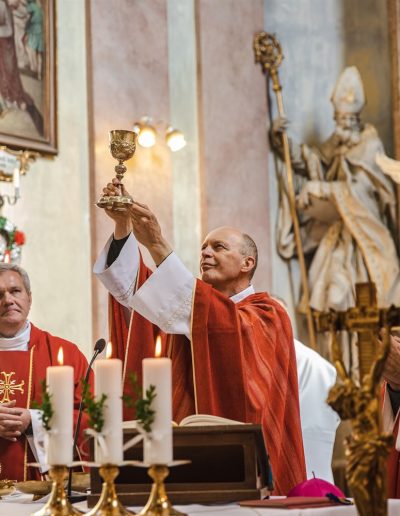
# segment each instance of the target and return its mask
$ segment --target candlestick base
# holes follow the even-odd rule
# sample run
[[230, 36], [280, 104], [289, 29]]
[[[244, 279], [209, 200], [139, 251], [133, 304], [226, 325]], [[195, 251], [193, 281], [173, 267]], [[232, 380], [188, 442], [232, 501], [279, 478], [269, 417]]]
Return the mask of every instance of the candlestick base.
[[68, 468], [65, 466], [51, 466], [49, 474], [50, 477], [53, 481], [52, 490], [50, 494], [50, 498], [44, 507], [40, 510], [34, 513], [32, 516], [80, 516], [83, 514], [73, 507], [70, 503], [66, 495], [64, 488], [64, 480], [66, 479], [68, 472]]
[[104, 481], [100, 498], [98, 502], [93, 509], [86, 514], [86, 516], [128, 516], [135, 513], [127, 511], [119, 500], [116, 492], [114, 480], [119, 475], [119, 468], [114, 465], [107, 464], [100, 466], [99, 472]]
[[165, 465], [152, 465], [148, 470], [148, 474], [154, 481], [148, 501], [146, 505], [139, 514], [139, 516], [188, 516], [184, 513], [182, 513], [173, 508], [168, 498], [165, 487], [164, 480], [169, 475], [169, 468]]

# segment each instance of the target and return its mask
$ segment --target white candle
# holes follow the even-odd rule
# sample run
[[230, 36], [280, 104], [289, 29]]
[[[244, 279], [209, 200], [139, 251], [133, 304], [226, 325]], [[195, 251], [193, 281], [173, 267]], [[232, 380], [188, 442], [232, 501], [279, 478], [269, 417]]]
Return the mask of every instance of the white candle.
[[20, 173], [19, 168], [15, 168], [13, 172], [13, 177], [14, 193], [16, 198], [19, 198], [20, 194]]
[[48, 436], [46, 451], [46, 462], [50, 465], [67, 465], [71, 463], [73, 459], [73, 367], [63, 365], [63, 352], [61, 347], [58, 354], [58, 361], [61, 365], [47, 367], [46, 374], [46, 382], [47, 388], [54, 413], [50, 421], [51, 430]]
[[[155, 411], [155, 419], [152, 425], [152, 439], [145, 437], [144, 444], [144, 463], [148, 465], [159, 464], [167, 464], [171, 462], [173, 457], [172, 446], [172, 385], [171, 360], [168, 358], [145, 358], [142, 363], [143, 369], [143, 396], [151, 385], [155, 385], [155, 397], [152, 403], [152, 407]], [[161, 340], [158, 336], [156, 348], [156, 356], [160, 354], [161, 350]]]
[[[96, 439], [95, 448], [95, 461], [101, 464], [113, 464], [117, 465], [123, 461], [123, 442], [122, 419], [123, 406], [122, 405], [122, 360], [107, 358], [95, 362], [94, 372], [95, 380], [95, 396], [98, 401], [104, 393], [107, 397], [104, 404], [104, 426], [102, 430], [106, 444], [106, 452], [100, 447]], [[107, 356], [111, 355], [110, 343], [107, 347]]]

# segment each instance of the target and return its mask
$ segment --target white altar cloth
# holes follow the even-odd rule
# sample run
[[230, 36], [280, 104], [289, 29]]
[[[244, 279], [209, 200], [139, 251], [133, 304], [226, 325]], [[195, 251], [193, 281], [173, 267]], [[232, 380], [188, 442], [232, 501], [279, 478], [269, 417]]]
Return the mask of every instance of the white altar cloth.
[[[229, 505], [217, 505], [213, 506], [197, 505], [176, 505], [177, 509], [191, 516], [282, 516], [286, 515], [291, 516], [357, 516], [357, 512], [355, 506], [339, 506], [315, 509], [294, 509], [290, 510], [278, 509], [252, 508], [240, 507], [234, 503]], [[32, 503], [30, 496], [24, 495], [16, 497], [8, 497], [4, 500], [0, 500], [0, 516], [29, 516], [42, 508], [43, 504], [39, 502]], [[400, 516], [400, 500], [389, 500], [389, 516]], [[83, 511], [88, 511], [85, 501], [76, 505], [77, 508]], [[131, 507], [137, 513], [142, 507]]]

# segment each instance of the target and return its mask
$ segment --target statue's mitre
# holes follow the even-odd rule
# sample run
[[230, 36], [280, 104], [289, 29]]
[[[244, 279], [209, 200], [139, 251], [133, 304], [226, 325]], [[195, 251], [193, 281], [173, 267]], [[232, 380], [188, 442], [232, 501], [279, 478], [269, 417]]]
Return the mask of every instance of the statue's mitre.
[[365, 103], [365, 98], [362, 80], [358, 70], [354, 65], [346, 68], [341, 74], [337, 82], [332, 95], [331, 100], [334, 106], [336, 112], [353, 113], [360, 113]]

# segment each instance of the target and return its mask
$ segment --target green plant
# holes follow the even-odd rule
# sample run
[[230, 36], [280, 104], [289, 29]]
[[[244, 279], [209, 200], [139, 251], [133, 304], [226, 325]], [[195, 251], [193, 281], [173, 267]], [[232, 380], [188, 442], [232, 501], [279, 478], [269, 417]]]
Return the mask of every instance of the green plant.
[[84, 406], [84, 410], [87, 414], [89, 418], [89, 426], [99, 433], [102, 431], [104, 424], [104, 405], [108, 395], [102, 394], [99, 400], [96, 400], [92, 393], [91, 394], [89, 383], [82, 379], [82, 401]]
[[129, 374], [129, 378], [136, 398], [134, 402], [132, 396], [128, 395], [123, 395], [123, 400], [127, 405], [129, 407], [134, 407], [136, 411], [136, 418], [141, 426], [146, 432], [150, 433], [152, 425], [155, 419], [155, 411], [152, 406], [152, 403], [156, 396], [156, 389], [154, 385], [150, 385], [143, 396], [142, 388], [139, 386], [136, 373], [133, 372]]
[[33, 400], [32, 404], [32, 408], [36, 409], [41, 410], [40, 418], [46, 431], [50, 431], [51, 427], [50, 423], [51, 419], [54, 414], [54, 412], [51, 401], [51, 394], [48, 393], [46, 385], [46, 381], [44, 379], [40, 382], [42, 391], [42, 400], [41, 404]]

